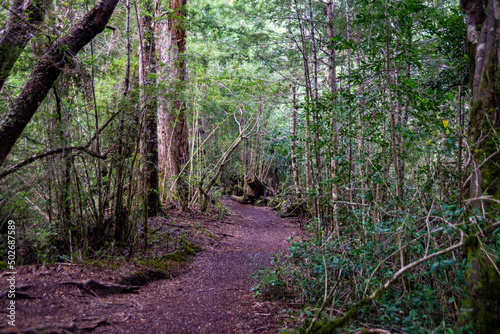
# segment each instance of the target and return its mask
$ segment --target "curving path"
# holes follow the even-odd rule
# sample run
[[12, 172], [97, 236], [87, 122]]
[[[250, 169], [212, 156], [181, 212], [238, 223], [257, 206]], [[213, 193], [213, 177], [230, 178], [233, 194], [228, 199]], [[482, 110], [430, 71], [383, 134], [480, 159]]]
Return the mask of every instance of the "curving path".
[[173, 280], [157, 281], [141, 289], [140, 295], [124, 295], [108, 297], [114, 303], [133, 303], [135, 311], [121, 322], [96, 328], [95, 333], [270, 333], [278, 333], [280, 328], [279, 319], [275, 317], [279, 311], [279, 305], [259, 302], [253, 298], [250, 289], [254, 282], [251, 276], [258, 269], [269, 265], [271, 257], [276, 253], [286, 251], [289, 245], [285, 240], [291, 236], [297, 237], [302, 233], [297, 224], [292, 224], [290, 220], [278, 218], [270, 209], [243, 205], [229, 200], [223, 202], [230, 210], [230, 223], [220, 231], [227, 235], [221, 244], [212, 249], [205, 250], [196, 257], [192, 264], [192, 269]]

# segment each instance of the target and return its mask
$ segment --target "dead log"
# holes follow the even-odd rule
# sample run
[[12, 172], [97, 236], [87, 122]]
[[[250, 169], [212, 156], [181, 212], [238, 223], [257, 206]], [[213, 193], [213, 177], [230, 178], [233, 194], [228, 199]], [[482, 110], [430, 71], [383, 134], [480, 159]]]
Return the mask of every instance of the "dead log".
[[252, 196], [248, 194], [245, 194], [241, 196], [231, 195], [231, 199], [241, 204], [251, 204], [256, 200]]
[[[46, 324], [24, 330], [14, 331], [11, 333], [26, 334], [62, 334], [79, 332], [90, 332], [96, 329], [101, 326], [111, 325], [113, 323], [105, 319], [91, 319], [93, 318], [86, 319], [82, 319], [76, 318], [71, 321], [67, 323], [53, 324]], [[81, 322], [82, 324], [76, 324]]]
[[257, 177], [253, 176], [249, 176], [246, 180], [246, 193], [257, 198], [263, 196], [264, 196], [265, 187], [264, 185]]
[[306, 207], [305, 202], [292, 203], [291, 201], [287, 199], [283, 202], [279, 204], [274, 208], [281, 213], [279, 213], [280, 218], [297, 217], [303, 215], [307, 215], [308, 212]]
[[248, 176], [245, 181], [245, 188], [244, 186], [245, 191], [243, 195], [241, 196], [232, 195], [230, 198], [242, 204], [254, 204], [256, 200], [264, 196], [265, 191], [266, 187], [257, 177], [253, 176]]

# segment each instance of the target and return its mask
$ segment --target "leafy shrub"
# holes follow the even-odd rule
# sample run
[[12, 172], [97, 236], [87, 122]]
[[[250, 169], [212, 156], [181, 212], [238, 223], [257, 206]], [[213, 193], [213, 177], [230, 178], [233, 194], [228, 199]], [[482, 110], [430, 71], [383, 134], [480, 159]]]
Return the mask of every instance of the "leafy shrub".
[[[388, 221], [384, 224], [387, 229], [388, 237], [378, 239], [373, 237], [379, 233], [373, 229], [371, 238], [369, 233], [364, 241], [353, 237], [339, 241], [333, 237], [324, 238], [320, 230], [308, 241], [293, 241], [290, 250], [290, 256], [276, 256], [269, 268], [261, 269], [256, 275], [258, 282], [254, 287], [255, 295], [267, 299], [286, 299], [305, 306], [305, 315], [310, 316], [316, 312], [307, 311], [311, 307], [319, 308], [327, 295], [325, 314], [339, 315], [333, 311], [347, 312], [351, 306], [374, 291], [388, 280], [400, 267], [399, 248], [394, 237], [398, 232], [393, 222]], [[460, 309], [460, 301], [465, 280], [465, 261], [459, 256], [454, 258], [444, 254], [410, 270], [376, 301], [376, 307], [368, 307], [359, 311], [358, 316], [359, 321], [376, 324], [385, 328], [392, 328], [411, 333], [448, 333], [457, 319]], [[428, 242], [421, 242], [427, 234], [417, 228], [407, 233], [414, 238], [407, 240], [404, 255], [406, 264], [423, 257], [428, 245], [427, 253], [431, 254], [441, 249], [438, 242], [453, 242], [459, 232], [444, 222], [435, 221], [433, 237]]]

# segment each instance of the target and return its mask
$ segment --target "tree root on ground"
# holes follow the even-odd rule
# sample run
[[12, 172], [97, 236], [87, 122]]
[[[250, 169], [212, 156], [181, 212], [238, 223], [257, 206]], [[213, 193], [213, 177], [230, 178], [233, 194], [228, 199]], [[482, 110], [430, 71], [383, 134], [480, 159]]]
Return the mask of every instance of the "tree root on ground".
[[125, 293], [137, 293], [137, 290], [141, 287], [133, 285], [111, 285], [99, 282], [92, 279], [89, 279], [83, 282], [73, 281], [62, 282], [58, 284], [65, 285], [72, 285], [76, 286], [89, 293], [96, 297], [99, 295], [105, 295]]
[[[15, 298], [18, 299], [36, 299], [25, 293], [24, 293], [20, 291], [24, 291], [32, 287], [32, 285], [21, 285], [15, 287]], [[3, 298], [7, 297], [10, 292], [10, 289], [6, 289], [1, 292], [0, 293], [0, 299]]]
[[[109, 325], [113, 324], [111, 322], [105, 319], [79, 319], [77, 318], [67, 323], [57, 324], [48, 324], [35, 327], [24, 330], [15, 331], [11, 333], [26, 334], [62, 334], [78, 332], [83, 331], [92, 331], [96, 329], [101, 326]], [[77, 325], [77, 322], [84, 322], [89, 321], [91, 322], [88, 324]]]

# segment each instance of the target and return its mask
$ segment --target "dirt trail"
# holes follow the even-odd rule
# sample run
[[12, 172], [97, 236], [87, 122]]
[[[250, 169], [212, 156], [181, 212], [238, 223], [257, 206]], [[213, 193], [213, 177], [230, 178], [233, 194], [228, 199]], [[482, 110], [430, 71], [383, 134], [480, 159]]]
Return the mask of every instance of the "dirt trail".
[[[79, 321], [76, 332], [80, 332], [83, 327], [82, 322], [87, 321], [95, 333], [278, 333], [281, 321], [276, 317], [281, 309], [278, 303], [259, 302], [253, 298], [250, 289], [255, 282], [250, 275], [260, 268], [268, 266], [273, 255], [286, 250], [290, 244], [285, 240], [291, 236], [297, 237], [302, 234], [297, 224], [288, 219], [280, 219], [270, 209], [244, 205], [228, 200], [223, 202], [231, 212], [227, 223], [218, 223], [217, 234], [225, 236], [219, 242], [207, 247], [195, 257], [188, 271], [174, 279], [156, 281], [142, 287], [139, 294], [124, 294], [107, 296], [100, 299], [86, 297], [77, 299], [80, 304], [85, 303], [84, 309], [70, 306], [67, 299], [56, 302], [44, 295], [42, 300], [47, 306], [47, 313], [39, 312], [37, 319], [50, 319], [54, 322]], [[30, 301], [19, 301], [19, 317], [29, 316]], [[39, 327], [41, 321], [34, 318], [29, 325]], [[68, 290], [62, 296], [77, 295]]]
[[197, 255], [190, 271], [172, 281], [158, 281], [141, 290], [142, 299], [145, 303], [132, 319], [120, 325], [103, 327], [95, 332], [104, 333], [236, 333], [270, 333], [279, 332], [279, 323], [273, 316], [276, 310], [267, 308], [264, 304], [256, 302], [250, 290], [253, 284], [251, 274], [258, 268], [268, 266], [273, 254], [288, 249], [286, 239], [293, 235], [297, 236], [299, 232], [297, 226], [277, 217], [269, 209], [244, 205], [231, 201], [226, 201], [225, 205], [233, 212], [231, 222], [223, 232], [231, 236], [226, 237], [222, 247]]

